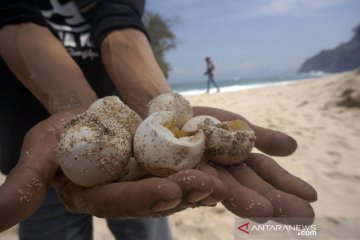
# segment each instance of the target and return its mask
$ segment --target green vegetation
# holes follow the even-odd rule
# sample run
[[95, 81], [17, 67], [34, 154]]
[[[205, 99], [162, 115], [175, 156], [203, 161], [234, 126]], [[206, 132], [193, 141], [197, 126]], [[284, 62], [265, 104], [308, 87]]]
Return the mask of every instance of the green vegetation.
[[312, 57], [306, 60], [302, 65], [298, 72], [322, 71], [329, 73], [333, 73], [351, 70], [356, 68], [360, 66], [360, 23], [354, 30], [354, 35], [350, 41], [341, 44], [337, 47], [333, 49], [329, 50], [324, 50]]
[[176, 47], [177, 39], [175, 35], [171, 29], [171, 25], [177, 21], [177, 19], [166, 19], [162, 18], [159, 14], [155, 13], [148, 12], [143, 16], [143, 21], [145, 25], [150, 38], [150, 42], [156, 59], [160, 67], [163, 71], [165, 76], [168, 77], [169, 72], [171, 71], [171, 67], [169, 63], [165, 60], [165, 54], [167, 51]]

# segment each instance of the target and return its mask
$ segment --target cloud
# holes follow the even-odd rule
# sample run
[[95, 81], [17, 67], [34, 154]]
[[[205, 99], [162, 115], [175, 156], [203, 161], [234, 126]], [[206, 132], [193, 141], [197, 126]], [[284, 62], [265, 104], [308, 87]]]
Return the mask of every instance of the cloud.
[[205, 3], [199, 0], [173, 0], [169, 1], [157, 0], [147, 0], [148, 9], [158, 12], [161, 8], [161, 13], [165, 16], [178, 16], [185, 21], [200, 22], [209, 24], [228, 23], [232, 23], [258, 17], [279, 15], [302, 16], [309, 14], [317, 13], [324, 10], [342, 5], [345, 5], [352, 1], [359, 1], [357, 0], [226, 0], [228, 1], [209, 0]]
[[298, 15], [304, 12], [321, 10], [324, 9], [329, 8], [343, 4], [349, 1], [347, 0], [263, 0], [261, 1], [254, 1], [252, 6], [250, 10], [248, 11], [247, 16], [255, 16], [270, 15], [283, 14]]

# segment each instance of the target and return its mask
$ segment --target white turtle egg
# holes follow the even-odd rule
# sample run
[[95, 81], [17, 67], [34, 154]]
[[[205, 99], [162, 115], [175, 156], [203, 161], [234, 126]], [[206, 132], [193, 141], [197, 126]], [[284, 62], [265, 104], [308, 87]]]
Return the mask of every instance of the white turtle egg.
[[87, 126], [79, 126], [70, 127], [66, 130], [57, 148], [58, 161], [60, 166], [64, 173], [70, 180], [79, 185], [87, 187], [110, 182], [116, 180], [124, 170], [131, 156], [131, 141], [130, 134], [125, 130], [115, 135], [105, 135], [106, 130], [100, 127], [94, 128]]
[[202, 130], [190, 133], [180, 131], [175, 125], [175, 112], [171, 111], [158, 111], [150, 115], [141, 123], [134, 136], [134, 156], [139, 165], [152, 174], [163, 177], [184, 169], [190, 169], [196, 167], [201, 160], [203, 149], [205, 142], [205, 136]]
[[149, 109], [149, 115], [150, 115], [155, 112], [160, 111], [174, 111], [176, 114], [176, 124], [178, 128], [181, 128], [193, 115], [193, 111], [189, 101], [184, 98], [183, 96], [178, 93], [167, 93], [156, 97], [150, 101], [148, 105]]

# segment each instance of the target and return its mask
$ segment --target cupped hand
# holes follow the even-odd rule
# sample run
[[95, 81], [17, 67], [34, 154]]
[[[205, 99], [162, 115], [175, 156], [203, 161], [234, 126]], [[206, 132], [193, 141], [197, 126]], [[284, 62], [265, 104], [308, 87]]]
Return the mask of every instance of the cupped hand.
[[192, 206], [207, 205], [212, 205], [224, 200], [227, 190], [227, 186], [217, 178], [200, 170], [189, 169], [181, 171], [166, 178], [151, 177], [135, 181], [123, 182], [116, 182], [98, 186], [87, 188], [76, 185], [64, 176], [58, 177], [55, 186], [61, 200], [70, 212], [77, 213], [84, 213], [89, 214], [103, 218], [118, 219], [140, 218], [166, 216], [185, 209]]
[[[212, 171], [213, 176], [217, 177], [225, 183], [229, 189], [224, 201], [222, 202], [225, 207], [239, 217], [250, 218], [255, 221], [262, 222], [272, 219], [279, 222], [288, 223], [303, 223], [312, 224], [315, 214], [309, 202], [317, 201], [317, 194], [313, 187], [299, 178], [292, 175], [280, 166], [271, 158], [263, 154], [251, 153], [243, 163], [228, 167], [224, 167], [214, 166], [215, 172]], [[205, 107], [194, 107], [194, 115], [210, 115], [217, 118], [222, 121], [226, 121], [238, 119], [244, 120], [255, 132], [256, 138], [255, 147], [264, 153], [275, 156], [286, 156], [291, 154], [297, 149], [297, 144], [295, 140], [289, 136], [283, 133], [253, 125], [240, 115], [220, 109]]]
[[[19, 161], [0, 188], [0, 211], [3, 215], [0, 219], [0, 231], [7, 229], [29, 216], [40, 206], [46, 196], [48, 188], [53, 184], [57, 190], [60, 198], [68, 209], [75, 213], [86, 213], [101, 217], [116, 218], [127, 218], [163, 216], [191, 207], [202, 205], [212, 206], [221, 201], [231, 211], [238, 216], [266, 220], [273, 217], [284, 219], [292, 217], [299, 217], [314, 218], [314, 213], [308, 202], [316, 201], [316, 192], [310, 185], [286, 172], [269, 157], [259, 154], [251, 154], [245, 163], [231, 168], [215, 167], [203, 164], [196, 170], [185, 170], [166, 178], [149, 178], [132, 182], [118, 182], [90, 188], [81, 187], [68, 180], [59, 170], [54, 151], [63, 130], [63, 124], [78, 112], [68, 112], [54, 115], [33, 127], [27, 134], [24, 140]], [[260, 150], [271, 155], [285, 156], [291, 154], [296, 148], [296, 141], [284, 134], [255, 126], [249, 123], [256, 133], [257, 137], [255, 146]], [[236, 114], [215, 108], [194, 108], [195, 115], [203, 114], [212, 115], [223, 121], [227, 120], [243, 118]]]
[[60, 133], [63, 128], [63, 123], [76, 113], [64, 113], [49, 117], [48, 119], [39, 123], [29, 130], [24, 138], [19, 160], [17, 164], [7, 177], [4, 183], [0, 188], [0, 210], [1, 214], [0, 223], [0, 232], [16, 224], [32, 214], [41, 204], [45, 198], [48, 190], [58, 169], [58, 165], [55, 160], [54, 149], [59, 140]]
[[85, 213], [101, 217], [114, 218], [112, 219], [164, 216], [199, 204], [212, 205], [224, 199], [227, 191], [227, 186], [217, 178], [201, 170], [185, 170], [165, 178], [153, 177], [131, 182], [118, 182], [87, 188], [76, 185], [64, 176], [58, 166], [54, 150], [59, 141], [63, 128], [63, 124], [80, 111], [56, 114], [41, 122], [28, 131], [24, 139], [19, 162], [7, 177], [5, 182], [0, 188], [0, 232], [16, 224], [32, 214], [41, 204], [45, 198], [49, 187], [54, 186], [66, 208], [73, 213]]

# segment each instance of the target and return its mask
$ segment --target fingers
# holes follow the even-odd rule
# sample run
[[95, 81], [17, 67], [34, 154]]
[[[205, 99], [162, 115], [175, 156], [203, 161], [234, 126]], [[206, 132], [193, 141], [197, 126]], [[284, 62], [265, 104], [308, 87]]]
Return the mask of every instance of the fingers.
[[250, 127], [255, 131], [256, 138], [255, 143], [255, 147], [261, 151], [267, 154], [274, 156], [286, 156], [291, 154], [297, 149], [297, 144], [296, 140], [289, 136], [281, 132], [265, 128], [260, 127], [249, 123]]
[[238, 119], [245, 121], [255, 132], [256, 137], [255, 146], [257, 148], [261, 151], [267, 154], [275, 156], [286, 156], [291, 154], [297, 149], [297, 144], [295, 140], [291, 137], [281, 132], [268, 129], [257, 126], [250, 123], [245, 118], [238, 114], [228, 111], [222, 109], [207, 107], [193, 107], [194, 115], [209, 115], [213, 116], [217, 118], [221, 121], [226, 121]]
[[188, 203], [194, 203], [199, 201], [205, 198], [211, 194], [214, 190], [214, 185], [211, 177], [199, 171], [190, 169], [192, 170], [184, 170], [174, 174], [167, 178], [172, 181], [178, 185], [182, 189], [184, 201]]
[[24, 139], [21, 151], [21, 156], [18, 163], [8, 176], [5, 182], [0, 188], [0, 196], [7, 196], [0, 198], [0, 210], [1, 214], [0, 223], [0, 231], [4, 230], [12, 226], [21, 221], [30, 215], [39, 207], [46, 195], [47, 191], [58, 168], [54, 154], [54, 150], [59, 140], [60, 135], [63, 130], [63, 125], [67, 119], [71, 118], [76, 113], [68, 112], [54, 115], [39, 123], [29, 130]]
[[30, 215], [39, 207], [47, 193], [47, 182], [37, 170], [29, 168], [16, 168], [10, 173], [5, 182], [0, 188], [0, 210], [1, 214], [0, 223], [0, 232], [13, 226]]
[[276, 189], [273, 189], [263, 194], [268, 199], [269, 199], [274, 209], [273, 220], [279, 222], [286, 224], [304, 224], [308, 225], [313, 223], [315, 215], [313, 208], [306, 201], [291, 194], [286, 193]]
[[123, 182], [108, 184], [91, 188], [87, 188], [81, 187], [73, 183], [62, 174], [58, 176], [54, 184], [59, 196], [69, 211], [76, 213], [85, 213], [94, 215], [99, 217], [116, 218], [148, 217], [151, 216], [163, 216], [185, 209], [195, 203], [202, 205], [211, 205], [223, 200], [227, 191], [227, 186], [215, 177], [202, 170], [211, 171], [210, 167], [201, 167], [201, 171], [192, 169], [181, 171], [166, 178], [149, 178], [134, 182]]
[[236, 215], [240, 217], [249, 218], [254, 218], [263, 219], [259, 221], [265, 221], [269, 218], [273, 216], [273, 212], [274, 210], [270, 201], [257, 192], [248, 188], [241, 184], [227, 171], [224, 169], [220, 168], [216, 170], [218, 170], [219, 178], [230, 188], [225, 199], [222, 203], [225, 207]]
[[175, 207], [180, 203], [182, 196], [181, 190], [179, 186], [170, 180], [161, 178], [149, 178], [133, 182], [120, 182], [108, 184], [90, 188], [81, 187], [68, 180], [64, 177], [60, 177], [56, 182], [55, 187], [58, 192], [60, 198], [70, 212], [91, 214], [99, 217], [114, 218], [148, 217], [154, 215], [158, 212], [167, 211]]
[[203, 163], [198, 167], [198, 171], [199, 170], [206, 173], [210, 176], [212, 176], [214, 187], [215, 190], [207, 197], [202, 200], [201, 201], [201, 205], [208, 206], [216, 206], [217, 203], [225, 199], [228, 189], [228, 188], [225, 183], [224, 183], [220, 180], [219, 180], [217, 172], [214, 168], [205, 163]]
[[236, 180], [245, 186], [254, 190], [261, 194], [270, 201], [273, 207], [274, 211], [273, 217], [278, 218], [274, 220], [287, 218], [292, 219], [306, 218], [308, 223], [312, 222], [314, 218], [314, 212], [312, 208], [309, 203], [302, 199], [294, 195], [286, 193], [275, 188], [260, 177], [250, 168], [244, 164], [245, 165], [239, 165], [230, 169], [230, 173], [233, 175]]
[[276, 188], [283, 191], [300, 197], [310, 202], [317, 201], [317, 194], [314, 188], [310, 185], [304, 181], [299, 178], [294, 176], [289, 173], [279, 165], [271, 158], [261, 154], [257, 154], [253, 153], [247, 158], [246, 163], [255, 172], [262, 178]]
[[39, 207], [46, 195], [48, 188], [57, 169], [57, 165], [53, 160], [53, 150], [57, 142], [57, 136], [46, 130], [52, 127], [52, 125], [43, 122], [35, 126], [29, 131], [24, 139], [20, 158], [18, 163], [8, 176], [5, 182], [0, 188], [0, 196], [7, 196], [0, 198], [0, 211], [2, 216], [0, 219], [0, 231], [8, 228], [23, 220], [35, 211]]

